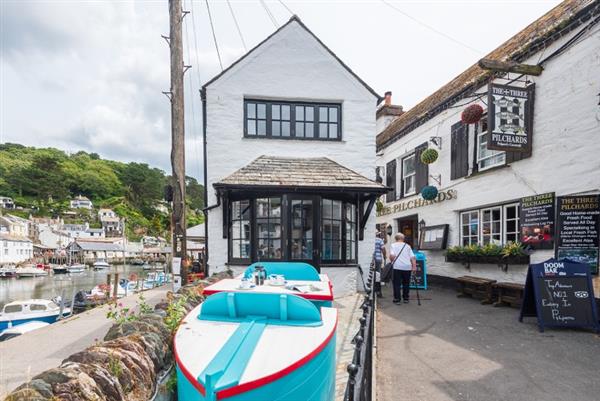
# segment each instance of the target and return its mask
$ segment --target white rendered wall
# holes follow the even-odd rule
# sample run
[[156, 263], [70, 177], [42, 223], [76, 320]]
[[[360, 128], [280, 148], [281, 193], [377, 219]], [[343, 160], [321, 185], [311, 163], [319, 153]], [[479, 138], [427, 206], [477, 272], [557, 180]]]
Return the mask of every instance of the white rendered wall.
[[[292, 22], [262, 46], [244, 59], [218, 80], [207, 87], [207, 150], [208, 206], [216, 204], [217, 200], [212, 184], [227, 176], [262, 155], [300, 157], [327, 157], [371, 179], [375, 179], [375, 122], [376, 98], [346, 70], [307, 32], [297, 22]], [[250, 98], [335, 102], [342, 102], [342, 142], [337, 142], [243, 138], [243, 99]], [[222, 238], [222, 211], [220, 207], [209, 211], [209, 255], [211, 268], [218, 270], [224, 267], [227, 261], [227, 240]], [[372, 252], [375, 220], [373, 215], [368, 221], [365, 231], [365, 240], [359, 242], [359, 264], [368, 266]]]
[[33, 256], [33, 247], [31, 241], [17, 241], [8, 239], [0, 238], [0, 265], [4, 264], [13, 263], [19, 263], [25, 261], [29, 259]]
[[[457, 199], [383, 216], [377, 218], [378, 223], [390, 223], [397, 229], [396, 218], [418, 213], [419, 220], [424, 219], [427, 225], [450, 224], [449, 246], [459, 245], [460, 240], [458, 231], [459, 211], [510, 201], [518, 201], [520, 197], [556, 191], [556, 195], [600, 193], [600, 110], [598, 95], [600, 91], [600, 27], [596, 27], [591, 35], [545, 65], [540, 77], [528, 77], [536, 83], [533, 130], [533, 152], [530, 158], [513, 163], [509, 166], [468, 178], [450, 180], [450, 126], [459, 121], [463, 107], [452, 108], [438, 115], [385, 149], [377, 159], [377, 166], [384, 166], [393, 158], [400, 158], [433, 136], [441, 136], [443, 144], [439, 159], [428, 167], [431, 175], [441, 174], [442, 183], [440, 187], [430, 177], [429, 184], [438, 186], [440, 190], [453, 189], [457, 191]], [[471, 265], [470, 273], [459, 263], [445, 263], [443, 251], [427, 251], [429, 273], [449, 277], [456, 277], [467, 274], [504, 281], [524, 282], [527, 266], [510, 266], [505, 274], [497, 265]], [[532, 262], [538, 262], [553, 256], [553, 251], [536, 251], [531, 256]], [[570, 35], [549, 46], [545, 51], [546, 56], [568, 40]], [[524, 63], [536, 64], [541, 57], [537, 53]], [[402, 199], [403, 202], [421, 197], [417, 195]], [[472, 148], [472, 136], [468, 139]]]

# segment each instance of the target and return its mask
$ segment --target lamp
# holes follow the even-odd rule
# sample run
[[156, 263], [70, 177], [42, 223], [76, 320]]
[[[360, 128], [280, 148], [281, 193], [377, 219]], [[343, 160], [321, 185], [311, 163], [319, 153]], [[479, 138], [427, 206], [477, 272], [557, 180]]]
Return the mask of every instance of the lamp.
[[418, 224], [419, 231], [425, 230], [424, 229], [426, 226], [426, 221], [425, 223], [424, 219], [421, 219]]

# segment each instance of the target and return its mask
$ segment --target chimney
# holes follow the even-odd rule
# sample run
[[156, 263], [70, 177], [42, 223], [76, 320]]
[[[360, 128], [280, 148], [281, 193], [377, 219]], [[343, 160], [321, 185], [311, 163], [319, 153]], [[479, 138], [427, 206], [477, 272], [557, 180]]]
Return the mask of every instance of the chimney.
[[384, 97], [384, 105], [387, 106], [391, 106], [392, 102], [392, 92], [390, 91], [386, 91]]
[[392, 104], [392, 91], [386, 91], [384, 97], [383, 103], [379, 105], [376, 114], [376, 125], [377, 133], [382, 132], [392, 121], [398, 117], [403, 114], [403, 110], [402, 106]]

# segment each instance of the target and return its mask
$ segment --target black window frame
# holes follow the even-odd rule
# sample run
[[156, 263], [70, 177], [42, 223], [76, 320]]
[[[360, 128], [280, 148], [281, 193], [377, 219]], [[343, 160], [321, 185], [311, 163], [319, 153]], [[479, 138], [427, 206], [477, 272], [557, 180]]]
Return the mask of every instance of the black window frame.
[[[271, 139], [294, 140], [323, 141], [338, 142], [342, 141], [342, 128], [343, 124], [342, 107], [342, 103], [320, 102], [301, 102], [257, 99], [253, 98], [244, 99], [244, 109], [243, 124], [244, 130], [243, 137], [251, 139]], [[249, 118], [248, 113], [248, 104], [264, 104], [266, 107], [266, 135], [248, 134], [248, 120], [258, 121], [257, 114], [253, 118]], [[272, 106], [290, 105], [290, 136], [273, 135], [273, 124], [282, 120], [280, 119], [273, 119]], [[305, 118], [301, 120], [296, 121], [296, 107], [313, 107], [313, 120], [306, 120]], [[301, 136], [296, 136], [296, 123], [303, 123], [304, 130], [306, 130], [306, 124], [313, 124], [313, 137], [307, 137], [305, 133]], [[327, 107], [327, 121], [320, 121], [320, 107]], [[337, 113], [337, 117], [336, 121], [329, 121], [330, 117], [331, 109], [336, 109]], [[326, 137], [321, 137], [321, 132], [322, 124], [326, 124], [328, 131]], [[337, 124], [337, 135], [334, 137], [330, 137], [330, 128]], [[256, 131], [258, 134], [258, 123], [256, 122]]]

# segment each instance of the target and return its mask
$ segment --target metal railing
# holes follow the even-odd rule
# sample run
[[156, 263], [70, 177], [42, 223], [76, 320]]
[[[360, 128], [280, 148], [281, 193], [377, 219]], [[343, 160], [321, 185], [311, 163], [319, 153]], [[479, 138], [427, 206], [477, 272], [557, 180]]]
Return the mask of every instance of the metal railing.
[[361, 308], [363, 312], [359, 319], [360, 327], [352, 342], [355, 347], [353, 358], [351, 363], [347, 365], [347, 371], [349, 375], [344, 397], [344, 401], [371, 401], [372, 397], [374, 338], [374, 331], [376, 300], [374, 289], [375, 273], [375, 264], [373, 260], [369, 269], [367, 280], [365, 283], [362, 268], [359, 273], [363, 276], [363, 281], [365, 285], [365, 296]]

